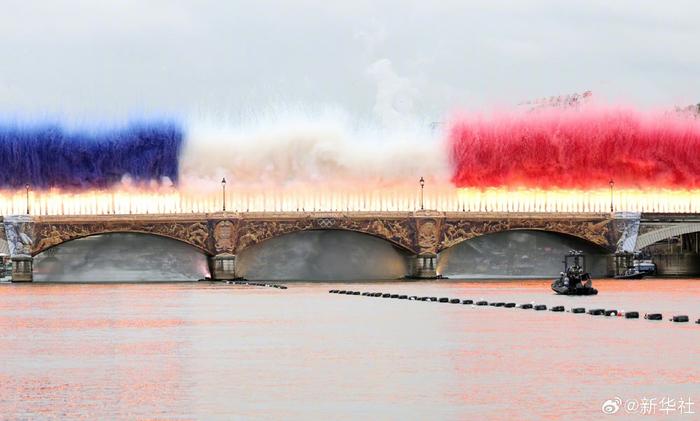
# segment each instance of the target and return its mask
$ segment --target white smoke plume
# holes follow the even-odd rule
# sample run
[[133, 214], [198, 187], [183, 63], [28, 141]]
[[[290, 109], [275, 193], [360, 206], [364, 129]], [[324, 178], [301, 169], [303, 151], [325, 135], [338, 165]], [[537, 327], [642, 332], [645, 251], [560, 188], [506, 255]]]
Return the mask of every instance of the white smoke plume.
[[415, 186], [419, 177], [423, 176], [428, 180], [443, 181], [449, 178], [450, 171], [447, 165], [447, 155], [438, 133], [433, 133], [429, 124], [405, 124], [399, 128], [381, 128], [352, 121], [346, 113], [332, 107], [316, 110], [298, 107], [275, 107], [264, 113], [253, 113], [237, 120], [209, 117], [194, 119], [188, 124], [188, 137], [180, 160], [181, 188], [207, 191], [218, 188], [222, 176], [236, 188], [284, 190], [289, 189], [315, 189], [322, 188], [363, 190]]

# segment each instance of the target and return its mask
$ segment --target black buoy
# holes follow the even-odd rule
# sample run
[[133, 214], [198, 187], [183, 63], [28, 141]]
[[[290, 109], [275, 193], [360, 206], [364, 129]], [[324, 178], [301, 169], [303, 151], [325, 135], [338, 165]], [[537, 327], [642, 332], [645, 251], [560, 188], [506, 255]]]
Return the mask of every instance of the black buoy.
[[601, 315], [602, 315], [606, 312], [605, 311], [604, 309], [590, 309], [588, 312], [588, 314], [596, 316]]
[[399, 295], [399, 297], [397, 298], [402, 299], [408, 299], [408, 296], [406, 295]]
[[606, 315], [604, 316], [617, 316], [618, 314], [617, 310], [613, 310], [615, 309], [611, 310], [606, 310], [604, 314]]
[[461, 300], [459, 299], [452, 299], [451, 298], [450, 303], [455, 304], [460, 304], [461, 302]]
[[445, 303], [449, 302], [449, 299], [446, 297], [441, 297], [438, 301], [441, 303]]
[[533, 307], [533, 305], [531, 304], [522, 304], [518, 307], [521, 309], [532, 309]]
[[473, 304], [474, 302], [473, 300], [469, 299], [464, 299], [466, 300], [462, 300], [462, 304]]
[[347, 291], [345, 290], [342, 290], [338, 291], [338, 294], [346, 294]]
[[424, 301], [424, 302], [429, 300], [429, 297], [421, 297], [420, 296], [419, 301]]
[[329, 290], [329, 293], [336, 293], [339, 291], [335, 290]]
[[477, 301], [475, 304], [478, 306], [484, 306], [488, 305], [488, 302], [486, 301]]
[[358, 291], [356, 291], [352, 293], [354, 294], [352, 295], [358, 295], [362, 294]]
[[436, 297], [429, 297], [429, 301], [434, 302], [438, 301], [438, 298]]
[[360, 295], [364, 296], [368, 296], [371, 294], [368, 292], [364, 292]]
[[381, 297], [384, 298], [390, 298], [391, 296], [391, 294], [387, 293], [384, 294], [383, 293]]
[[699, 324], [700, 324], [700, 318], [694, 323]]
[[509, 303], [505, 303], [504, 306], [506, 308], [514, 308], [516, 305], [516, 303], [511, 302]]
[[630, 319], [638, 319], [639, 317], [639, 313], [637, 312], [625, 312], [624, 315], [625, 318]]
[[573, 313], [579, 314], [581, 313], [585, 313], [585, 308], [581, 307], [576, 307], [578, 308], [572, 308], [571, 311]]
[[676, 322], [689, 322], [689, 317], [686, 315], [678, 315], [672, 317], [671, 321]]
[[496, 304], [495, 302], [491, 302], [490, 304], [489, 302], [489, 306], [494, 306], [495, 308]]
[[652, 313], [648, 314], [645, 314], [645, 319], [650, 320], [661, 320], [663, 319], [662, 314], [658, 313]]
[[412, 300], [418, 300], [418, 297], [416, 296], [411, 296], [407, 299]]
[[497, 307], [501, 307], [505, 306], [505, 303], [503, 302], [499, 302], [495, 303], [495, 306]]
[[398, 299], [399, 298], [399, 294], [392, 294], [391, 293], [390, 298], [394, 299]]
[[550, 311], [555, 312], [564, 312], [565, 310], [564, 306], [555, 306], [551, 308]]
[[540, 304], [542, 305], [536, 305], [532, 308], [534, 308], [534, 310], [540, 311], [547, 310], [547, 307], [548, 306]]

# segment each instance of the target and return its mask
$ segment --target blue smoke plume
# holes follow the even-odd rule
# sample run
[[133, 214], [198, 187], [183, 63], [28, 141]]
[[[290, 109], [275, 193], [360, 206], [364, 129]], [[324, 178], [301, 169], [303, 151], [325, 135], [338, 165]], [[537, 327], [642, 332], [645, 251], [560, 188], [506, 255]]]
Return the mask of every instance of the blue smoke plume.
[[123, 176], [128, 174], [135, 183], [145, 183], [168, 176], [175, 184], [178, 179], [178, 161], [184, 137], [183, 131], [177, 124], [169, 122], [138, 122], [117, 129], [99, 130], [69, 130], [58, 124], [27, 125], [13, 124], [0, 125], [0, 188], [18, 189], [29, 183], [34, 189], [57, 188], [75, 190], [109, 187], [121, 181]]

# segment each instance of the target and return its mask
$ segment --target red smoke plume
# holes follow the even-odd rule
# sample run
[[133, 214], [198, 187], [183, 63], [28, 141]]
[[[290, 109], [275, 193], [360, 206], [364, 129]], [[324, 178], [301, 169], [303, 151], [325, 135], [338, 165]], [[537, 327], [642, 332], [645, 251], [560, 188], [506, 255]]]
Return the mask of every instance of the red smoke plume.
[[614, 180], [616, 187], [641, 189], [650, 188], [700, 189], [700, 118], [674, 113], [643, 113], [631, 110], [609, 109], [570, 109], [495, 116], [490, 117], [462, 116], [454, 119], [449, 130], [450, 157], [453, 168], [452, 182], [459, 187], [493, 187], [574, 188], [587, 189], [606, 188], [610, 180]]

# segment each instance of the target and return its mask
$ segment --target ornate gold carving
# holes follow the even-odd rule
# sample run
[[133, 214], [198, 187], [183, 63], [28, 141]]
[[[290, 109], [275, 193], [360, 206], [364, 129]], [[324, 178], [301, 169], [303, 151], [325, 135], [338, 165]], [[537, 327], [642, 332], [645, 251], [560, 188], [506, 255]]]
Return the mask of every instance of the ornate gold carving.
[[162, 215], [133, 217], [117, 216], [113, 220], [108, 217], [84, 218], [38, 218], [32, 224], [33, 243], [27, 246], [35, 254], [66, 241], [91, 235], [114, 232], [136, 232], [162, 235], [188, 243], [212, 255], [224, 252], [233, 254], [273, 237], [300, 231], [333, 229], [354, 231], [369, 234], [389, 241], [400, 247], [413, 253], [437, 253], [455, 244], [481, 235], [517, 229], [529, 229], [550, 231], [577, 236], [609, 249], [613, 248], [622, 231], [613, 220], [604, 218], [522, 217], [512, 219], [468, 215], [444, 218], [437, 216], [419, 215], [377, 214], [356, 216], [339, 214], [309, 215], [294, 216], [285, 214], [246, 218], [227, 216], [226, 220], [202, 215], [201, 219]]
[[366, 233], [388, 240], [409, 250], [413, 250], [413, 238], [410, 220], [406, 219], [363, 219], [343, 218], [338, 225], [339, 228], [349, 230]]
[[299, 220], [283, 220], [247, 221], [243, 222], [240, 230], [241, 235], [238, 241], [238, 245], [237, 250], [239, 251], [273, 237], [299, 231], [309, 230], [314, 228], [311, 219], [301, 219]]
[[356, 231], [373, 235], [388, 240], [409, 250], [413, 250], [413, 239], [410, 219], [401, 220], [363, 219], [346, 218], [307, 218], [296, 220], [285, 220], [243, 221], [239, 229], [240, 235], [236, 249], [239, 251], [273, 237], [299, 231], [333, 229]]
[[523, 218], [519, 219], [489, 220], [446, 220], [443, 225], [442, 234], [439, 249], [443, 250], [460, 242], [482, 235], [518, 229], [531, 229], [562, 233], [582, 238], [606, 248], [611, 248], [611, 241], [609, 237], [613, 234], [610, 230], [610, 220], [559, 220], [535, 218]]
[[66, 241], [97, 234], [121, 232], [131, 232], [155, 234], [172, 238], [188, 243], [203, 250], [207, 250], [207, 242], [209, 235], [206, 223], [202, 222], [147, 222], [133, 220], [135, 221], [110, 221], [91, 223], [57, 223], [53, 224], [37, 223], [35, 227], [35, 240], [32, 252], [35, 254]]
[[217, 223], [214, 229], [215, 248], [217, 252], [233, 252], [235, 245], [235, 227], [234, 223], [228, 220], [224, 220]]
[[420, 253], [437, 253], [438, 238], [439, 234], [437, 221], [433, 219], [428, 219], [426, 220], [420, 220], [418, 227], [418, 234], [417, 243]]

